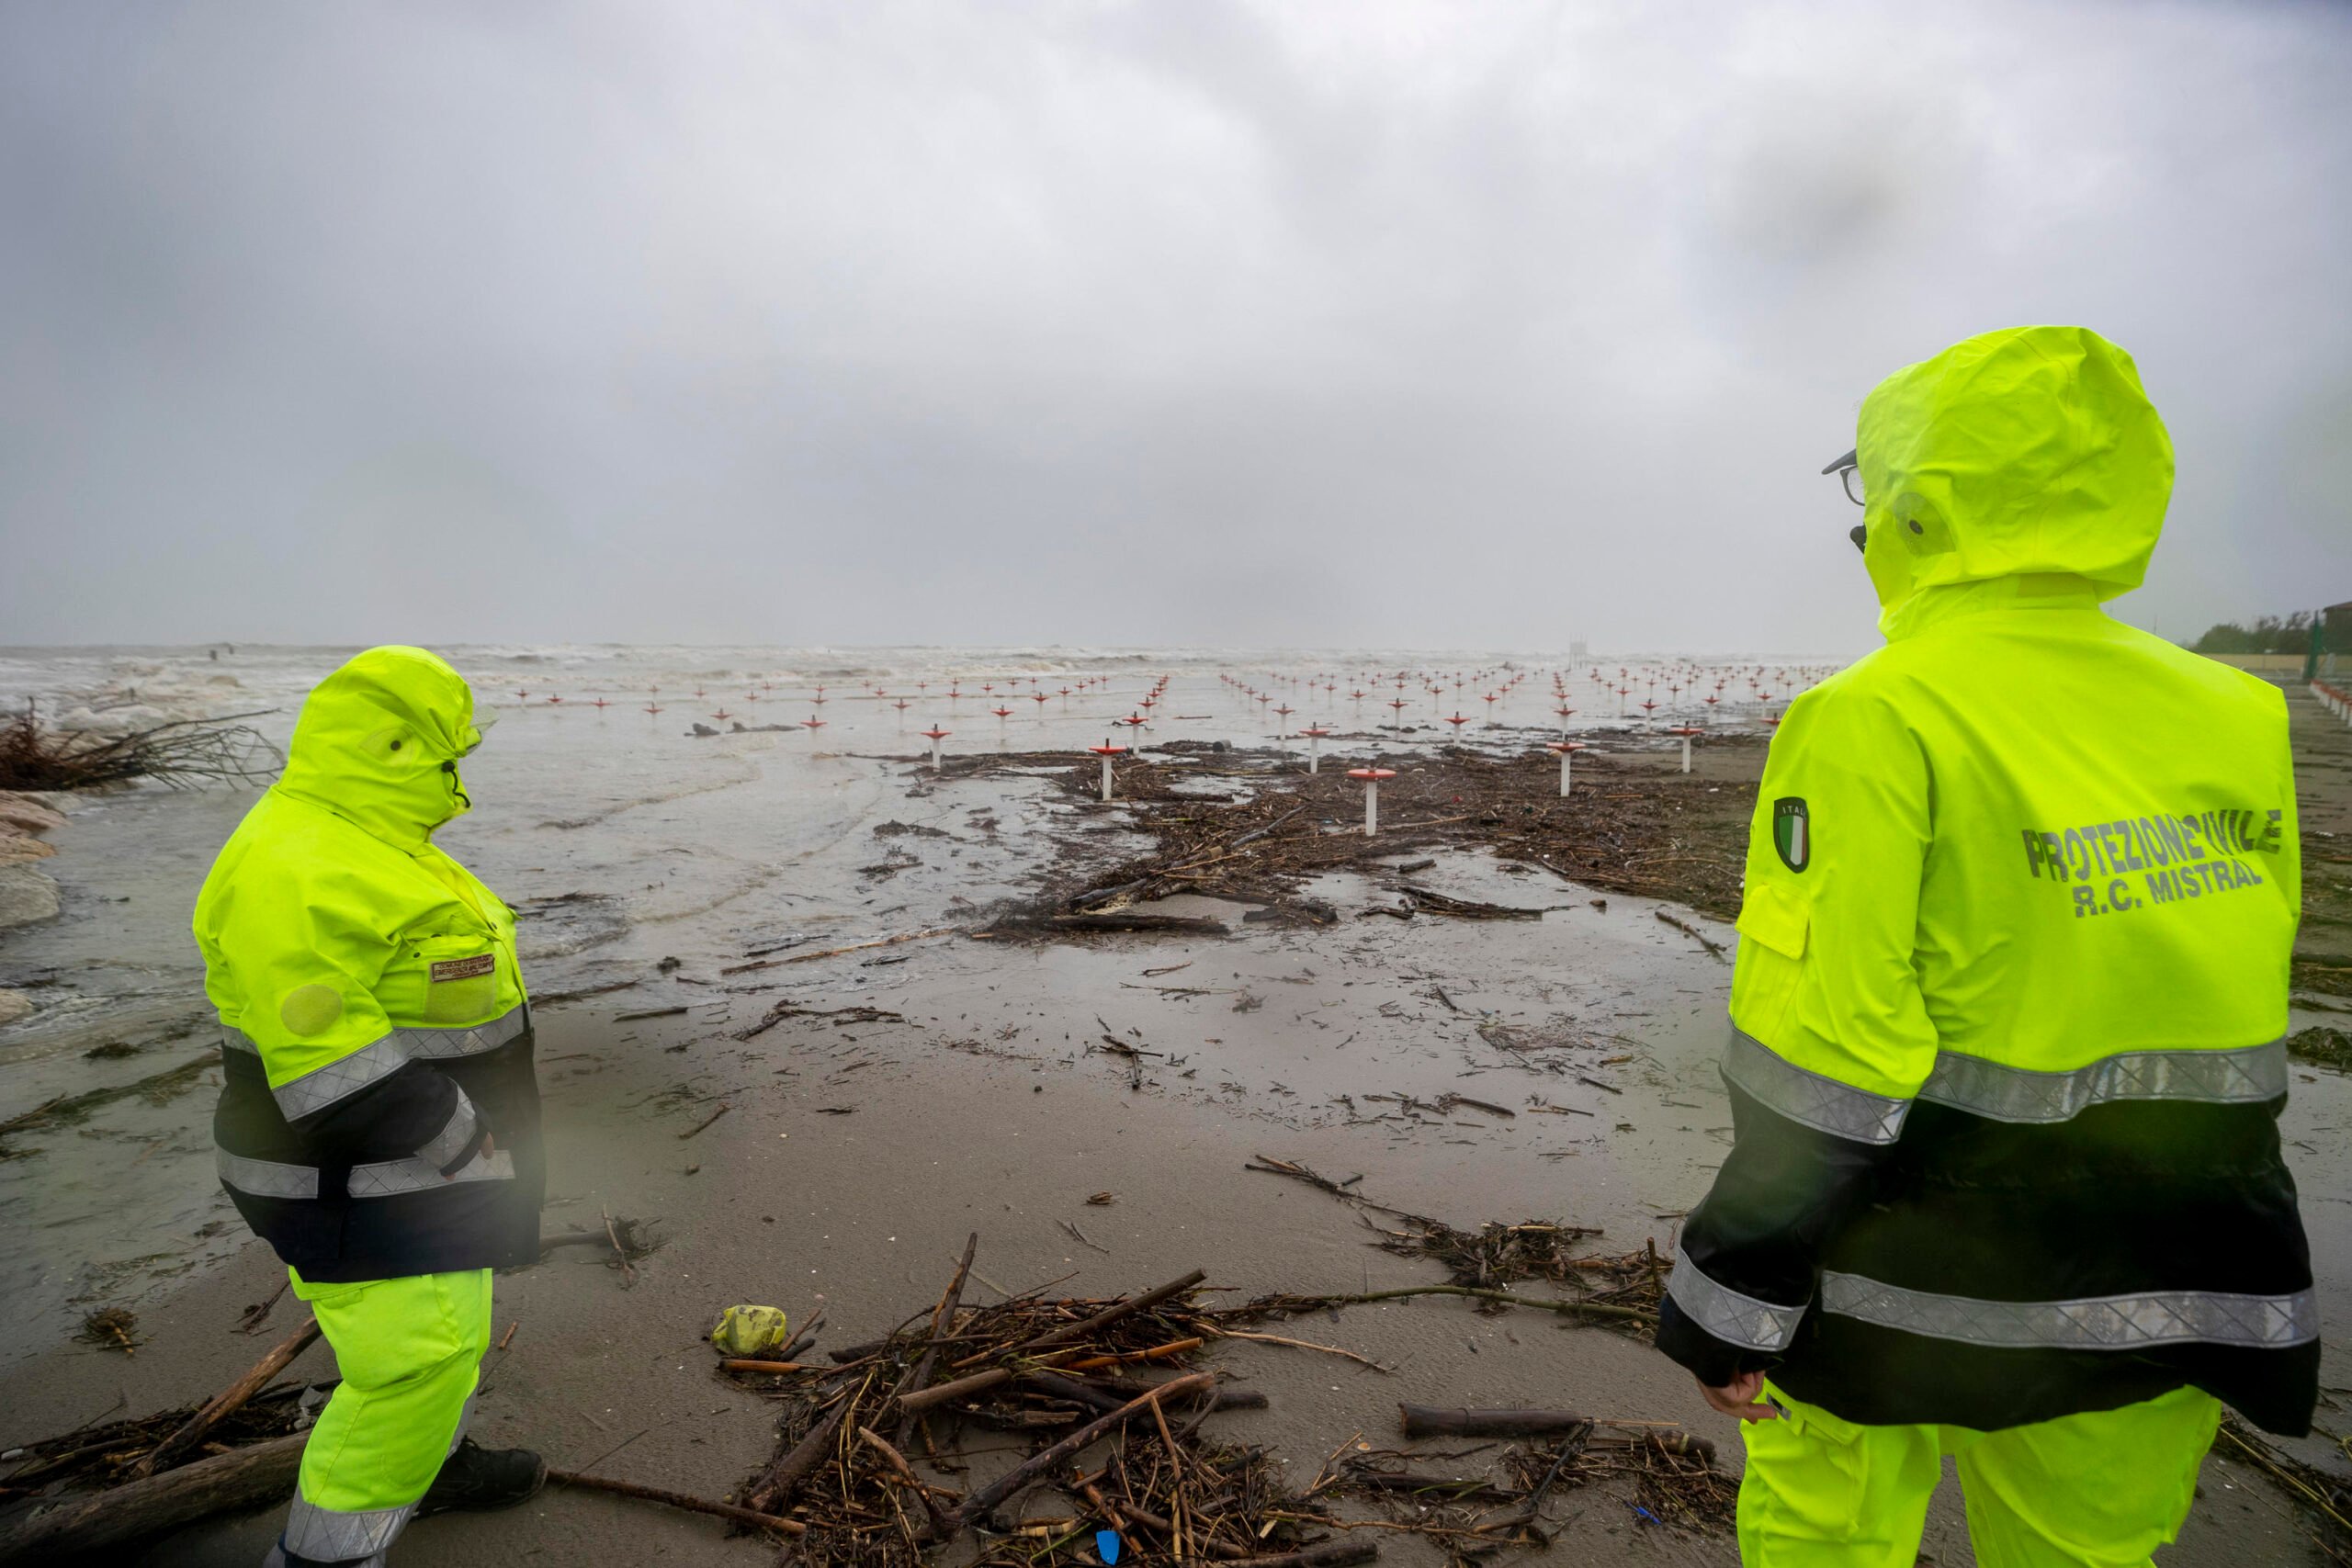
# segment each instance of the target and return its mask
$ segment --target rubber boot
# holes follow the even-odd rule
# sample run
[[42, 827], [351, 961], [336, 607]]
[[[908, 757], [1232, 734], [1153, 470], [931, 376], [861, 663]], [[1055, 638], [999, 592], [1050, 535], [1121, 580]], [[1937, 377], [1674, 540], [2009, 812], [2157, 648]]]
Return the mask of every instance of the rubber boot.
[[547, 1477], [547, 1464], [537, 1453], [521, 1449], [498, 1450], [485, 1449], [466, 1438], [447, 1458], [416, 1509], [418, 1517], [454, 1510], [483, 1510], [507, 1507], [525, 1502], [539, 1491]]

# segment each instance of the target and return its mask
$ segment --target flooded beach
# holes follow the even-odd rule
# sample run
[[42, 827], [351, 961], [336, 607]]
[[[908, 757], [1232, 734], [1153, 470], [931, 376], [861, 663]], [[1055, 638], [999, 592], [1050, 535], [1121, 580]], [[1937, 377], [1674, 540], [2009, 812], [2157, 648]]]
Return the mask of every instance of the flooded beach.
[[[1132, 1291], [1198, 1267], [1219, 1299], [1425, 1285], [1442, 1273], [1377, 1247], [1380, 1206], [1465, 1227], [1538, 1221], [1596, 1228], [1595, 1255], [1671, 1249], [1730, 1141], [1721, 1055], [1738, 857], [1770, 722], [1823, 662], [1653, 659], [1567, 665], [1496, 656], [986, 653], [454, 649], [494, 725], [465, 772], [474, 807], [437, 838], [516, 908], [550, 1131], [550, 1234], [625, 1222], [650, 1239], [625, 1279], [606, 1248], [570, 1247], [505, 1277], [478, 1430], [581, 1465], [624, 1443], [631, 1478], [707, 1496], [726, 1495], [768, 1451], [772, 1416], [756, 1393], [714, 1374], [703, 1331], [732, 1302], [826, 1313], [826, 1344], [869, 1338], [933, 1292], [971, 1231], [986, 1292]], [[60, 914], [0, 934], [0, 984], [31, 1003], [0, 1035], [7, 1160], [0, 1161], [10, 1443], [207, 1396], [297, 1318], [290, 1300], [247, 1323], [284, 1273], [243, 1229], [211, 1175], [215, 1027], [186, 920], [205, 866], [252, 796], [140, 788], [71, 797], [39, 868], [58, 886]], [[1634, 1337], [1434, 1297], [1358, 1307], [1280, 1332], [1360, 1356], [1227, 1342], [1217, 1364], [1268, 1393], [1268, 1408], [1217, 1416], [1217, 1428], [1307, 1468], [1344, 1437], [1392, 1430], [1396, 1402], [1566, 1407], [1730, 1438], [1679, 1371]], [[279, 738], [331, 649], [0, 656], [7, 695], [155, 718], [242, 714]], [[413, 1529], [401, 1560], [454, 1562], [482, 1539], [573, 1556], [616, 1530], [675, 1562], [758, 1561], [745, 1541], [571, 1493], [511, 1516]], [[2344, 1075], [2300, 1069], [2284, 1129], [2313, 1240], [2330, 1357], [2352, 1303]], [[2271, 1562], [2321, 1561], [2288, 1500], [2222, 1453], [2176, 1562], [2223, 1562], [2251, 1530]], [[1567, 1531], [1600, 1561], [1731, 1562], [1727, 1536], [1662, 1524], [1601, 1489], [1583, 1493]], [[273, 1526], [219, 1520], [155, 1549], [154, 1562], [246, 1562]], [[1382, 838], [1363, 840], [1351, 765], [1390, 769]], [[1037, 929], [1038, 916], [1079, 908], [1143, 917], [1160, 930]], [[88, 1313], [132, 1313], [134, 1357], [74, 1337]], [[2313, 758], [2312, 830], [2345, 785], [2330, 751]], [[1105, 804], [1090, 747], [1126, 745]], [[1928, 1538], [1965, 1551], [1949, 1487]], [[1556, 795], [1562, 736], [1576, 741], [1574, 794]], [[2312, 992], [2297, 1025], [2341, 1020]], [[1266, 1165], [1300, 1167], [1340, 1189], [1322, 1192]], [[1312, 775], [1297, 731], [1323, 728]], [[1701, 730], [1685, 775], [1679, 728]]]

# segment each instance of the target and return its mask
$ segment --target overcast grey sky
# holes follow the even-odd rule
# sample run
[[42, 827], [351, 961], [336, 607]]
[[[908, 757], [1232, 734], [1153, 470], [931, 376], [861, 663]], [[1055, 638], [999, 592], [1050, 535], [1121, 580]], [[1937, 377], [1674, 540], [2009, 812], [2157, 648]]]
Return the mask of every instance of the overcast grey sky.
[[2277, 4], [1329, 3], [345, 3], [0, 2], [0, 642], [589, 640], [1261, 643], [1861, 650], [1876, 639], [1846, 503], [1817, 468], [1849, 444], [1858, 400], [1883, 373], [1978, 330], [2041, 320], [2087, 323], [2131, 349], [2175, 436], [2180, 479], [2150, 585], [2118, 609], [2171, 633], [2352, 592], [2352, 6]]

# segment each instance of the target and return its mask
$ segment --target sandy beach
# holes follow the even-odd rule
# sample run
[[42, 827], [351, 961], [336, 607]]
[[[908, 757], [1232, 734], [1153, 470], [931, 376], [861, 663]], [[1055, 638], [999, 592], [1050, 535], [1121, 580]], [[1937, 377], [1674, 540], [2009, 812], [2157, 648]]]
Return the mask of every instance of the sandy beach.
[[[458, 660], [501, 720], [468, 773], [477, 809], [440, 837], [522, 913], [551, 1154], [549, 1233], [628, 1219], [656, 1244], [626, 1278], [605, 1248], [567, 1247], [497, 1281], [497, 1332], [473, 1431], [486, 1444], [537, 1447], [558, 1465], [721, 1499], [770, 1459], [776, 1413], [759, 1383], [721, 1374], [703, 1334], [729, 1303], [827, 1314], [820, 1348], [869, 1339], [931, 1304], [976, 1232], [975, 1301], [1030, 1291], [1109, 1296], [1203, 1269], [1218, 1302], [1272, 1292], [1366, 1292], [1442, 1281], [1441, 1266], [1379, 1248], [1378, 1213], [1252, 1163], [1306, 1166], [1368, 1201], [1464, 1227], [1546, 1220], [1600, 1228], [1594, 1254], [1671, 1247], [1729, 1141], [1721, 1052], [1740, 842], [1773, 712], [1794, 684], [1771, 660], [1720, 667], [1733, 692], [1685, 776], [1664, 728], [1579, 701], [1576, 794], [1558, 801], [1548, 670], [1454, 734], [1455, 693], [1392, 715], [1337, 690], [1288, 699], [1334, 729], [1317, 774], [1226, 677], [1270, 678], [1247, 657], [1129, 663], [1074, 697], [1046, 660], [1004, 719], [995, 691], [892, 708], [910, 671], [725, 667], [535, 667], [487, 653]], [[285, 1274], [245, 1234], [209, 1175], [210, 1041], [185, 916], [206, 862], [250, 797], [141, 790], [75, 800], [40, 835], [61, 912], [0, 933], [0, 986], [30, 1000], [0, 1032], [0, 1288], [16, 1325], [0, 1367], [0, 1448], [208, 1398], [300, 1320], [290, 1294], [238, 1332]], [[1398, 1403], [1551, 1407], [1708, 1436], [1736, 1476], [1736, 1434], [1637, 1333], [1433, 1296], [1332, 1310], [1279, 1331], [1369, 1360], [1261, 1342], [1217, 1343], [1205, 1365], [1268, 1398], [1206, 1428], [1268, 1452], [1301, 1482], [1343, 1443], [1396, 1446]], [[764, 1563], [775, 1548], [706, 1517], [552, 1487], [524, 1509], [419, 1521], [393, 1555], [416, 1568], [484, 1561]], [[2352, 733], [2292, 692], [2308, 870], [2295, 1028], [2352, 1025]], [[2299, 1063], [2284, 1128], [2321, 1279], [2329, 1388], [2352, 1384], [2341, 1346], [2352, 1322], [2352, 1088], [2341, 1071]], [[2170, 1564], [2327, 1562], [2310, 1517], [2224, 1445]], [[1557, 1492], [1545, 1506], [1556, 1544], [1597, 1563], [1733, 1563], [1726, 1532], [1660, 1520], [1605, 1482]], [[277, 1514], [215, 1519], [150, 1547], [139, 1562], [208, 1565], [258, 1562]], [[1123, 803], [1093, 800], [1093, 745], [1172, 669]], [[318, 658], [288, 649], [222, 665], [242, 701], [286, 706]], [[1396, 767], [1382, 840], [1350, 838], [1357, 797], [1336, 765]], [[1955, 1487], [1936, 1499], [1923, 1561], [1971, 1562]], [[1054, 929], [1073, 908], [1216, 922], [1223, 931]], [[135, 1313], [135, 1355], [73, 1337], [98, 1306]], [[1285, 694], [1324, 669], [1401, 666], [1404, 655], [1283, 661]], [[1196, 846], [1248, 819], [1277, 829], [1213, 863]], [[2352, 1471], [2338, 1443], [2322, 1435], [2283, 1450], [2340, 1477]], [[1432, 1539], [1378, 1530], [1385, 1561], [1442, 1562]], [[1345, 1518], [1409, 1523], [1413, 1506], [1349, 1500]], [[924, 721], [953, 729], [946, 769], [928, 766]], [[96, 666], [47, 674], [94, 690], [125, 676]], [[23, 1114], [94, 1089], [123, 1091], [49, 1117]], [[147, 656], [165, 694], [197, 660]], [[321, 1345], [289, 1376], [333, 1375]]]

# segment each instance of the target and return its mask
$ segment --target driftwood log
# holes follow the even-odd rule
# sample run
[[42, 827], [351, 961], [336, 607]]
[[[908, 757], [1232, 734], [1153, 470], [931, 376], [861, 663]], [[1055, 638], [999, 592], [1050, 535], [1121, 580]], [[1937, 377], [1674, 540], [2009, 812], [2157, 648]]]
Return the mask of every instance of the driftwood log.
[[282, 1501], [291, 1495], [307, 1434], [296, 1434], [206, 1459], [89, 1496], [76, 1498], [28, 1518], [0, 1539], [0, 1565], [48, 1565], [83, 1556], [117, 1552], [137, 1542], [215, 1514], [250, 1509]]

